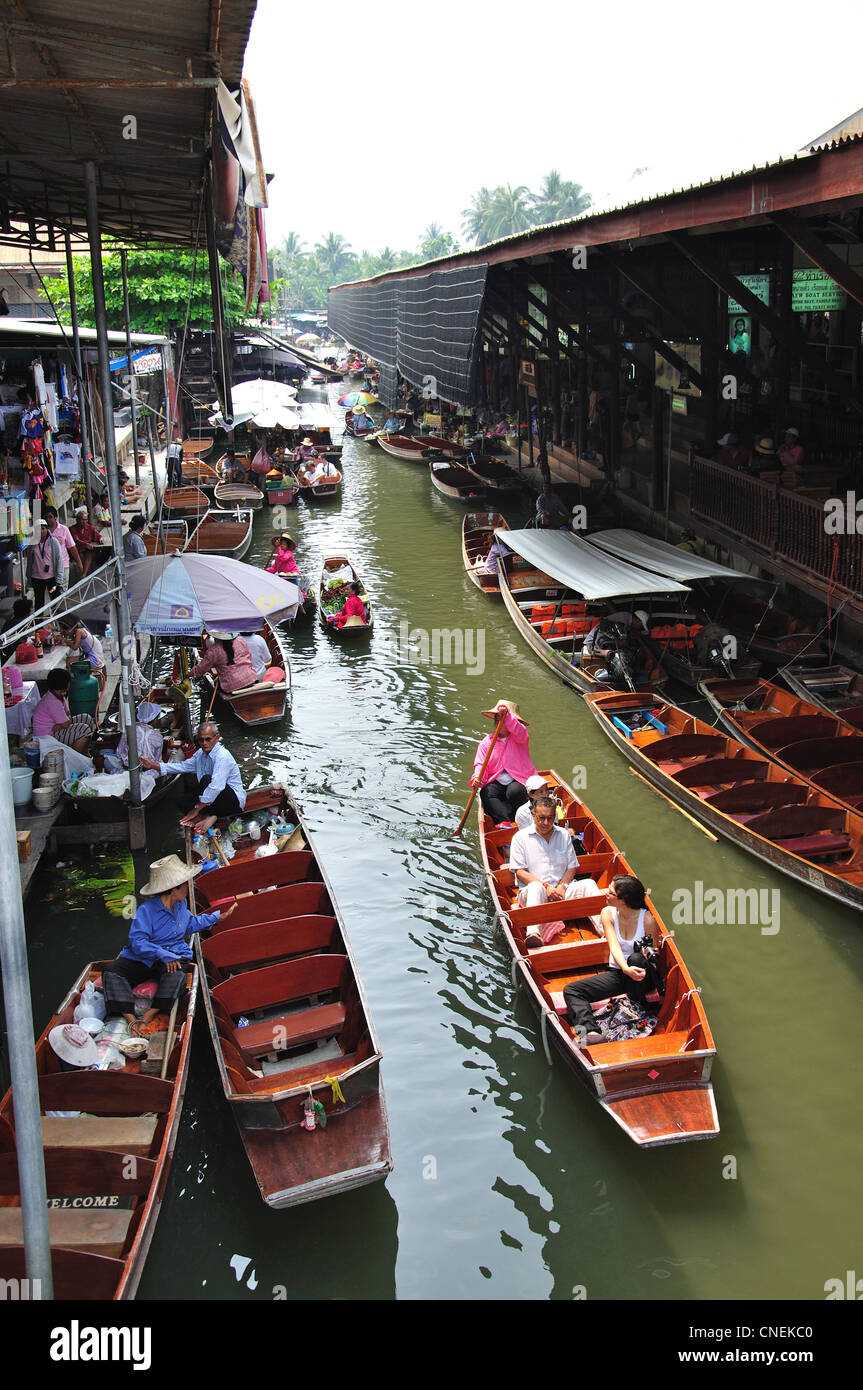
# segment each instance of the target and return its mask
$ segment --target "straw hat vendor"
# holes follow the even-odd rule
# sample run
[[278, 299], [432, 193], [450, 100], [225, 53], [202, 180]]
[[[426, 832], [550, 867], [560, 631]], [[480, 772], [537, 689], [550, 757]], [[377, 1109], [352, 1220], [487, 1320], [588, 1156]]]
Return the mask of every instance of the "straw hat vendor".
[[318, 451], [314, 445], [311, 437], [307, 436], [302, 439], [301, 443], [296, 449], [294, 453], [294, 458], [295, 462], [301, 462], [305, 463], [319, 457]]
[[[102, 981], [107, 1017], [121, 1015], [128, 1021], [133, 1036], [140, 1036], [143, 1028], [161, 1012], [168, 1012], [187, 987], [184, 963], [193, 959], [189, 938], [197, 932], [209, 929], [236, 910], [236, 900], [225, 910], [193, 915], [187, 905], [188, 885], [200, 871], [200, 866], [185, 866], [175, 853], [151, 863], [149, 881], [139, 891], [146, 900], [139, 908], [131, 924], [128, 943], [117, 959], [103, 969]], [[139, 1021], [135, 1018], [133, 989], [151, 979], [158, 983], [151, 1005]]]
[[[496, 824], [514, 824], [513, 818], [519, 807], [527, 801], [528, 795], [525, 784], [537, 772], [530, 755], [527, 724], [520, 716], [518, 705], [510, 700], [499, 700], [493, 709], [483, 711], [484, 717], [497, 720], [502, 711], [506, 711], [503, 725], [496, 739], [493, 733], [485, 736], [478, 746], [474, 762], [474, 771], [470, 782], [471, 788], [480, 785], [480, 795], [483, 808]], [[482, 768], [490, 749], [491, 754], [479, 781]]]

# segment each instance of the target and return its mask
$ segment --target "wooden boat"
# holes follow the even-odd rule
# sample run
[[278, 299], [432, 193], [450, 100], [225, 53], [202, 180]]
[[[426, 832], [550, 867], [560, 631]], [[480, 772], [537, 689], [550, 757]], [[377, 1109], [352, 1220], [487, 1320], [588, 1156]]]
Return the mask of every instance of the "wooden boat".
[[258, 510], [264, 505], [264, 495], [260, 488], [251, 483], [220, 482], [214, 488], [214, 499], [217, 506], [229, 510], [239, 507], [243, 509]]
[[[128, 791], [121, 796], [96, 796], [83, 794], [71, 795], [67, 788], [72, 784], [67, 782], [64, 786], [64, 800], [76, 817], [90, 824], [109, 824], [115, 826], [127, 824], [131, 799]], [[156, 777], [153, 789], [142, 803], [145, 812], [155, 808], [174, 790], [179, 790], [180, 773]], [[80, 788], [80, 781], [75, 785]]]
[[287, 472], [276, 478], [266, 476], [263, 485], [265, 501], [268, 506], [281, 505], [289, 505], [296, 501], [299, 489], [298, 480], [293, 472]]
[[448, 498], [464, 502], [470, 502], [481, 496], [485, 490], [482, 484], [465, 468], [447, 461], [437, 462], [431, 461], [429, 465], [430, 477], [433, 485], [439, 493]]
[[[479, 806], [479, 820], [483, 862], [487, 884], [513, 963], [513, 978], [520, 981], [539, 1020], [546, 1052], [549, 1040], [617, 1124], [641, 1148], [713, 1137], [720, 1131], [710, 1077], [715, 1048], [701, 1000], [674, 941], [649, 897], [646, 901], [658, 927], [656, 967], [665, 986], [654, 1031], [646, 1037], [588, 1045], [580, 1041], [566, 1017], [563, 989], [571, 982], [606, 970], [609, 947], [590, 920], [606, 905], [606, 891], [615, 875], [634, 875], [634, 871], [591, 812], [554, 770], [544, 773], [561, 805], [561, 826], [579, 835], [586, 852], [579, 851], [579, 877], [589, 876], [601, 890], [601, 894], [535, 908], [519, 908], [517, 898], [518, 885], [507, 861], [514, 829], [497, 828]], [[526, 948], [526, 927], [563, 919], [566, 929], [547, 946]]]
[[199, 487], [192, 485], [179, 488], [165, 489], [162, 500], [163, 511], [173, 518], [179, 517], [196, 516], [206, 511], [210, 504], [206, 495]]
[[299, 483], [299, 495], [307, 500], [310, 496], [320, 500], [337, 497], [341, 490], [343, 474], [336, 468], [334, 477], [311, 485], [303, 483], [300, 478]]
[[737, 658], [739, 644], [737, 638], [720, 623], [706, 623], [684, 609], [667, 612], [649, 612], [649, 629], [640, 639], [658, 662], [673, 678], [693, 688], [699, 688], [701, 682], [722, 671], [731, 679], [754, 680], [760, 669], [760, 661]]
[[431, 448], [449, 458], [461, 461], [468, 455], [469, 451], [466, 446], [456, 441], [439, 436], [427, 435], [419, 437], [419, 442], [427, 448]]
[[[346, 556], [332, 556], [324, 559], [319, 590], [319, 613], [322, 626], [333, 636], [353, 640], [364, 637], [371, 633], [374, 621], [371, 603], [357, 572]], [[338, 627], [335, 620], [348, 596], [348, 586], [352, 581], [360, 584], [360, 597], [365, 606], [367, 620], [364, 625], [358, 618], [348, 618], [343, 627]]]
[[523, 481], [515, 471], [506, 464], [493, 457], [481, 457], [468, 452], [464, 457], [463, 465], [484, 487], [494, 492], [513, 493], [522, 491], [525, 485]]
[[207, 511], [189, 537], [186, 550], [203, 554], [223, 555], [239, 560], [246, 554], [252, 541], [253, 511], [237, 509], [232, 511], [213, 509]]
[[425, 442], [413, 437], [401, 435], [390, 435], [378, 432], [375, 436], [375, 442], [386, 452], [394, 457], [410, 461], [423, 463], [431, 459], [444, 457], [439, 450], [429, 448]]
[[583, 641], [601, 618], [622, 607], [629, 609], [639, 606], [645, 593], [682, 590], [682, 586], [616, 561], [607, 561], [584, 541], [567, 532], [528, 530], [504, 532], [502, 539], [514, 552], [499, 565], [500, 594], [516, 627], [536, 655], [568, 685], [582, 693], [626, 684], [629, 679], [636, 689], [658, 690], [667, 678], [645, 647], [622, 646], [616, 663], [611, 663], [607, 654], [584, 655]]
[[669, 703], [630, 694], [606, 693], [586, 695], [587, 703], [605, 732], [649, 782], [713, 829], [782, 872], [843, 903], [863, 908], [863, 817], [798, 776]]
[[506, 520], [500, 513], [492, 512], [466, 513], [462, 528], [462, 553], [464, 568], [471, 582], [483, 593], [496, 596], [500, 596], [500, 584], [496, 571], [493, 575], [485, 570], [485, 561], [495, 537], [495, 530], [509, 530]]
[[187, 455], [202, 458], [209, 454], [213, 447], [215, 441], [214, 436], [202, 436], [192, 439], [186, 439], [182, 441], [183, 456]]
[[770, 667], [783, 666], [789, 662], [824, 663], [824, 646], [817, 634], [784, 610], [772, 605], [772, 589], [762, 599], [753, 589], [769, 590], [764, 581], [753, 581], [744, 586], [738, 583], [729, 585], [716, 610], [720, 618], [738, 638], [745, 654]]
[[[53, 1027], [71, 1022], [86, 982], [99, 979], [105, 961], [86, 966], [36, 1043], [55, 1300], [125, 1300], [134, 1298], [156, 1224], [177, 1137], [187, 1077], [198, 979], [197, 969], [190, 968], [189, 988], [180, 1002], [165, 1078], [141, 1073], [141, 1062], [127, 1061], [122, 1071], [63, 1071], [47, 1039]], [[26, 1276], [14, 1134], [13, 1097], [11, 1088], [0, 1103], [0, 1278], [21, 1280]], [[51, 1115], [58, 1111], [81, 1112], [74, 1116]]]
[[[381, 1053], [341, 913], [298, 808], [279, 787], [266, 789], [273, 809], [299, 828], [306, 845], [263, 858], [239, 859], [194, 880], [198, 910], [210, 910], [240, 894], [238, 910], [204, 942], [197, 944], [204, 1003], [224, 1094], [234, 1115], [264, 1202], [275, 1208], [295, 1206], [381, 1180], [392, 1168], [388, 1122], [380, 1072]], [[325, 1111], [327, 1125], [309, 1132], [301, 1125], [310, 1096]]]
[[211, 496], [221, 477], [216, 467], [203, 462], [196, 458], [188, 462], [184, 461], [182, 475], [184, 485], [195, 486]]
[[[251, 468], [251, 450], [244, 450], [242, 451], [235, 451], [235, 462], [247, 472], [245, 473], [249, 473]], [[227, 454], [223, 453], [219, 458], [215, 466], [220, 478], [227, 480], [228, 472], [231, 466], [228, 460]]]
[[262, 681], [236, 692], [226, 693], [218, 686], [217, 679], [212, 672], [205, 672], [201, 678], [211, 698], [213, 692], [245, 724], [250, 727], [277, 722], [283, 718], [291, 685], [290, 666], [287, 652], [276, 630], [265, 620], [258, 634], [265, 638], [271, 657], [271, 666], [280, 668], [285, 674], [284, 680], [278, 683]]
[[863, 806], [863, 732], [838, 716], [827, 712], [770, 682], [704, 680], [699, 687], [719, 717], [719, 722], [734, 737], [857, 811]]
[[863, 675], [849, 667], [838, 665], [803, 666], [792, 664], [783, 668], [782, 677], [795, 693], [824, 710], [838, 715], [858, 728], [863, 728]]
[[[351, 437], [360, 440], [368, 440], [370, 435], [375, 431], [359, 431], [355, 428], [354, 421], [353, 410], [346, 411], [344, 419], [344, 432]], [[366, 418], [372, 418], [366, 410]]]
[[185, 519], [168, 520], [164, 519], [157, 526], [151, 523], [140, 533], [148, 555], [170, 553], [176, 550], [181, 550], [185, 547], [188, 537], [188, 525]]

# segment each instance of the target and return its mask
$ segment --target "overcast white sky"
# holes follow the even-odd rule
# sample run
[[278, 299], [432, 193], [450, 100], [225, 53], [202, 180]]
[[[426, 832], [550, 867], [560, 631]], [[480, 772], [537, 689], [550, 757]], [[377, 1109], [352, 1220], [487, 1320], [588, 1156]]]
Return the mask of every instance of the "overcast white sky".
[[809, 0], [693, 0], [650, 7], [641, 0], [597, 0], [595, 5], [506, 0], [378, 0], [365, 7], [352, 0], [259, 0], [245, 67], [256, 101], [265, 165], [274, 174], [266, 223], [271, 248], [291, 229], [311, 245], [330, 231], [342, 233], [354, 250], [416, 249], [425, 225], [435, 220], [464, 243], [460, 215], [480, 185], [525, 184], [535, 190], [550, 168], [583, 185], [599, 202], [629, 200], [629, 175], [643, 165], [652, 171], [637, 184], [637, 196], [750, 166], [794, 151], [863, 106], [863, 3], [839, 0], [820, 6]]

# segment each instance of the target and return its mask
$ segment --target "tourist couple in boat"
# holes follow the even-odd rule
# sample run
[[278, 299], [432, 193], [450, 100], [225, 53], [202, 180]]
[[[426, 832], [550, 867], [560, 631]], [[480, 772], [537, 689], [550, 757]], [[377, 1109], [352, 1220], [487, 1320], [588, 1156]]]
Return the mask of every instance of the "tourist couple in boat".
[[[484, 717], [496, 719], [496, 729], [479, 743], [470, 786], [479, 787], [483, 809], [497, 827], [516, 829], [510, 845], [509, 867], [518, 883], [518, 906], [535, 909], [548, 903], [601, 896], [603, 892], [591, 877], [576, 878], [579, 862], [573, 835], [557, 823], [559, 806], [545, 778], [536, 770], [530, 755], [528, 727], [514, 702], [501, 699], [493, 709], [483, 711]], [[633, 876], [616, 876], [606, 891], [607, 906], [589, 919], [600, 937], [605, 936], [609, 949], [608, 970], [568, 984], [564, 990], [568, 1021], [591, 1043], [603, 1042], [603, 1035], [592, 1027], [592, 1003], [624, 993], [642, 1008], [657, 984], [656, 972], [644, 951], [645, 938], [658, 929], [646, 903], [644, 886]], [[529, 952], [544, 947], [566, 929], [563, 920], [527, 926], [524, 941]]]

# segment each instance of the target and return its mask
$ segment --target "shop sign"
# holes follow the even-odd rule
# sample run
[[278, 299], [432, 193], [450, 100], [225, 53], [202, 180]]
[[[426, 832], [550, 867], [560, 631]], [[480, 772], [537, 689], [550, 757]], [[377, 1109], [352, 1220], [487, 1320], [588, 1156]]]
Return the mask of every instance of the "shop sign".
[[[743, 287], [747, 289], [765, 305], [769, 305], [770, 295], [770, 273], [760, 273], [759, 274], [741, 275], [735, 277]], [[738, 314], [747, 312], [737, 301], [729, 296], [728, 303], [728, 314]]]
[[[695, 399], [701, 396], [701, 390], [693, 384], [681, 387], [681, 376], [679, 371], [659, 353], [655, 351], [655, 385], [662, 390], [677, 392], [684, 392]], [[669, 342], [669, 347], [700, 374], [701, 368], [701, 344]]]
[[794, 269], [792, 279], [792, 312], [821, 312], [846, 308], [847, 295], [822, 269], [811, 269]]

